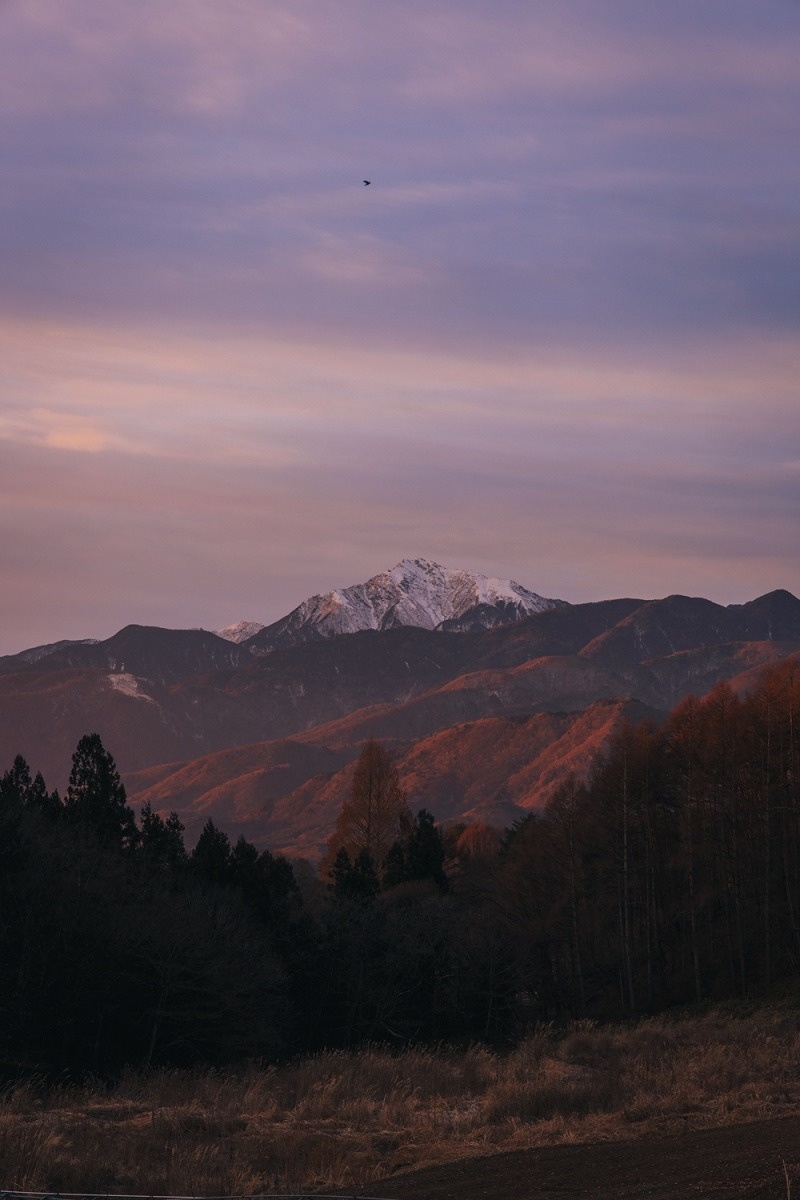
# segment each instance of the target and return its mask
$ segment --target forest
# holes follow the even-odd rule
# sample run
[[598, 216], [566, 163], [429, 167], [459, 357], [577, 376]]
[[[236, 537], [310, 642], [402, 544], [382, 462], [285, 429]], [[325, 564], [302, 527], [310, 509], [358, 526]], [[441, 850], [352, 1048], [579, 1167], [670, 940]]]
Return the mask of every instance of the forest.
[[646, 1016], [682, 1004], [759, 994], [797, 972], [800, 961], [800, 670], [791, 660], [767, 670], [750, 693], [739, 697], [724, 683], [702, 699], [688, 697], [661, 722], [623, 727], [586, 781], [567, 780], [545, 807], [501, 831], [478, 825], [439, 828], [433, 813], [409, 812], [391, 756], [379, 742], [365, 744], [325, 859], [318, 868], [230, 839], [210, 821], [189, 853], [178, 817], [131, 811], [112, 755], [95, 733], [81, 738], [63, 798], [18, 756], [0, 780], [0, 1070], [6, 1077], [24, 1072], [112, 1077], [122, 1068], [279, 1061], [323, 1049], [434, 1044], [511, 1046], [543, 1022]]

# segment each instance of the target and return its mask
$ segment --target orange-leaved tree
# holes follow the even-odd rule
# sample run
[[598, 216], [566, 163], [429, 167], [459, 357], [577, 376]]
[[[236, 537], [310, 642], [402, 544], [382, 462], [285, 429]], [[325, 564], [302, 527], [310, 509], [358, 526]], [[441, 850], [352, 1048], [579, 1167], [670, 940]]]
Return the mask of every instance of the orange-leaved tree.
[[389, 849], [397, 840], [408, 836], [412, 826], [412, 819], [399, 778], [397, 769], [385, 747], [378, 741], [371, 739], [366, 742], [356, 763], [350, 797], [343, 805], [336, 822], [335, 830], [328, 841], [328, 849], [323, 865], [323, 870], [329, 871], [339, 852], [344, 849], [353, 864], [363, 851], [368, 854], [376, 871], [380, 872]]

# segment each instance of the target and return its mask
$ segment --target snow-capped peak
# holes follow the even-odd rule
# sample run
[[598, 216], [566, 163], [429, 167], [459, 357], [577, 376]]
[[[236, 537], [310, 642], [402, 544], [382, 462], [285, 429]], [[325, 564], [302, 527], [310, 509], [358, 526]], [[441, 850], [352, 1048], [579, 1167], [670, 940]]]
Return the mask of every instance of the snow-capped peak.
[[405, 560], [363, 583], [312, 596], [254, 640], [252, 650], [259, 652], [292, 641], [401, 626], [413, 626], [426, 629], [487, 627], [560, 606], [565, 602], [545, 598], [510, 580], [501, 580], [463, 570], [451, 569], [423, 558]]
[[218, 636], [235, 643], [241, 643], [247, 640], [265, 628], [264, 624], [259, 622], [242, 619], [228, 626], [221, 630], [216, 631]]
[[512, 605], [522, 615], [543, 611], [555, 606], [558, 602], [541, 597], [511, 580], [502, 580], [459, 569], [450, 569], [424, 558], [403, 560], [388, 571], [371, 579], [364, 587], [373, 600], [377, 620], [376, 629], [388, 624], [415, 625], [431, 629], [462, 616], [477, 605]]

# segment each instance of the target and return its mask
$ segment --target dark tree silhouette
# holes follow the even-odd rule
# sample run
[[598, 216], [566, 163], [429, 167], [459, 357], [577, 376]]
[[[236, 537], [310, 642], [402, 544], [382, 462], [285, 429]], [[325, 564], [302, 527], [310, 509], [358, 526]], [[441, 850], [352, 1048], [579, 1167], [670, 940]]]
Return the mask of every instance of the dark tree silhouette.
[[106, 751], [98, 734], [92, 733], [81, 738], [74, 754], [64, 806], [68, 819], [75, 825], [94, 832], [101, 839], [125, 847], [134, 846], [138, 837], [133, 811], [126, 803], [126, 793], [112, 755]]
[[414, 819], [407, 837], [402, 841], [395, 841], [385, 858], [384, 887], [390, 887], [415, 880], [432, 880], [441, 890], [447, 890], [448, 882], [444, 869], [445, 853], [443, 840], [432, 813], [422, 808]]
[[353, 863], [343, 847], [337, 854], [332, 870], [333, 890], [337, 899], [370, 899], [376, 896], [379, 890], [379, 882], [371, 856], [366, 849], [360, 850]]
[[149, 801], [142, 807], [140, 819], [139, 850], [148, 866], [161, 871], [176, 871], [187, 863], [187, 857], [183, 839], [184, 827], [175, 812], [171, 812], [166, 821], [156, 812], [155, 813]]
[[232, 878], [232, 854], [229, 837], [224, 832], [216, 827], [210, 818], [205, 825], [190, 858], [190, 864], [194, 872], [205, 881], [219, 885], [230, 882]]

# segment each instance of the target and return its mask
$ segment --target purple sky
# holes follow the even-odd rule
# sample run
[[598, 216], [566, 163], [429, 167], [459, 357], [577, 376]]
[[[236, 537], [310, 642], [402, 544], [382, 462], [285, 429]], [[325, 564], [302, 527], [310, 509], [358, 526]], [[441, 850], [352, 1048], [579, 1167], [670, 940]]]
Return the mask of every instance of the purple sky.
[[271, 622], [311, 593], [359, 581], [411, 555], [514, 579], [543, 594], [573, 600], [683, 592], [735, 603], [781, 586], [800, 594], [800, 4], [792, 0], [283, 0], [0, 0], [0, 653], [62, 637], [107, 636], [128, 622], [217, 628], [242, 616]]

